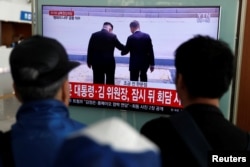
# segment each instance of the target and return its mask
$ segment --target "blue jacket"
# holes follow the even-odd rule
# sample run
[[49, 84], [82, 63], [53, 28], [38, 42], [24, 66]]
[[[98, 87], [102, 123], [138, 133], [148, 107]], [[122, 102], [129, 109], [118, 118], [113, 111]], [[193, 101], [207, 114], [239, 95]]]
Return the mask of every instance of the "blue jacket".
[[65, 141], [60, 152], [55, 164], [55, 167], [160, 167], [161, 165], [160, 153], [158, 147], [146, 138], [136, 131], [133, 127], [123, 120], [117, 117], [113, 117], [102, 120], [95, 123], [82, 130], [75, 133], [69, 138]]
[[12, 139], [12, 146], [15, 163], [17, 167], [49, 167], [53, 165], [56, 156], [60, 147], [66, 136], [67, 136], [72, 132], [83, 128], [85, 125], [73, 120], [69, 118], [69, 112], [66, 106], [62, 102], [52, 99], [47, 100], [35, 101], [23, 104], [19, 109], [16, 116], [16, 123], [12, 127], [11, 131]]

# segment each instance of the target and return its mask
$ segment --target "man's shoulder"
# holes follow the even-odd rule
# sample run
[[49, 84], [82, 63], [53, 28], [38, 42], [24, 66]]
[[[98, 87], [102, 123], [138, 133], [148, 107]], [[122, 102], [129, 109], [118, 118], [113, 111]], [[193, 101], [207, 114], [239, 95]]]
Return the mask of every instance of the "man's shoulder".
[[145, 40], [146, 39], [150, 39], [150, 35], [144, 32], [138, 31], [134, 33], [129, 36], [130, 39], [135, 39], [139, 38]]
[[116, 34], [112, 33], [109, 32], [105, 30], [100, 30], [102, 31], [98, 31], [92, 34], [92, 37], [95, 37], [100, 36], [98, 37], [102, 36], [105, 36], [107, 38], [111, 38], [116, 37]]
[[106, 34], [109, 32], [102, 30], [98, 30], [100, 31], [93, 32], [92, 35], [93, 36], [101, 35]]
[[161, 116], [162, 117], [155, 118], [146, 122], [142, 127], [141, 130], [142, 133], [152, 132], [156, 132], [156, 130], [166, 130], [172, 128], [171, 123], [170, 125], [169, 117]]
[[101, 31], [95, 31], [97, 32], [94, 32], [93, 31], [92, 36], [95, 36], [105, 33]]
[[150, 35], [148, 33], [140, 31], [138, 31], [138, 34], [142, 35], [140, 36], [145, 36], [149, 37]]
[[77, 121], [73, 119], [70, 119], [75, 128], [78, 129], [86, 128], [87, 126], [87, 125], [81, 122]]
[[142, 32], [143, 34], [149, 36], [149, 34], [145, 32]]
[[59, 158], [57, 159], [56, 166], [65, 166], [64, 163], [69, 165], [73, 163], [79, 166], [117, 166], [118, 163], [121, 166], [141, 166], [145, 167], [150, 166], [160, 166], [159, 148], [152, 142], [136, 131], [133, 127], [123, 120], [119, 118], [114, 117], [98, 121], [84, 129], [74, 133], [65, 141], [59, 154]]

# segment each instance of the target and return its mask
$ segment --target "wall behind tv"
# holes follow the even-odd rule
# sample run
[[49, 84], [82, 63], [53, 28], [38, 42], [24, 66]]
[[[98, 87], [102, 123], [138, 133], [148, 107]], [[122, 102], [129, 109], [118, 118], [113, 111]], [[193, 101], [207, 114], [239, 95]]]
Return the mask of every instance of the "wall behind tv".
[[[35, 10], [35, 23], [33, 32], [35, 33], [42, 34], [42, 17], [41, 13], [42, 5], [64, 5], [87, 6], [152, 6], [157, 7], [166, 6], [173, 6], [177, 7], [186, 6], [220, 6], [221, 8], [220, 28], [219, 33], [219, 38], [227, 42], [234, 51], [236, 46], [237, 32], [238, 15], [239, 5], [239, 0], [153, 0], [122, 0], [118, 1], [114, 0], [72, 0], [73, 1], [65, 0], [37, 0], [33, 2]], [[133, 126], [138, 129], [147, 121], [151, 119], [162, 115], [158, 114], [138, 112], [134, 111], [123, 111], [115, 109], [94, 108], [88, 107], [84, 107], [70, 106], [70, 112], [72, 117], [82, 122], [89, 124], [104, 118], [112, 116], [117, 116], [122, 118], [127, 121]], [[226, 118], [230, 119], [231, 109], [233, 104], [232, 95], [234, 90], [233, 86], [222, 98], [220, 102], [220, 106]]]
[[31, 12], [31, 4], [26, 2], [28, 1], [26, 0], [18, 0], [4, 1], [0, 0], [0, 21], [21, 22], [19, 23], [30, 23], [30, 21], [22, 20], [20, 20], [20, 12], [23, 11]]

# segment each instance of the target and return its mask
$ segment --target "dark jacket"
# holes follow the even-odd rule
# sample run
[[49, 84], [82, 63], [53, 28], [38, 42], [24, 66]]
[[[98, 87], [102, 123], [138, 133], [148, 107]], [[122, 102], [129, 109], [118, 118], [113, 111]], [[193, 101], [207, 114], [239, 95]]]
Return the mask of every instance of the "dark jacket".
[[[196, 104], [190, 106], [185, 109], [192, 117], [209, 143], [213, 150], [218, 151], [243, 151], [247, 149], [248, 143], [249, 138], [247, 133], [242, 131], [227, 120], [224, 117], [219, 109], [219, 108], [213, 106], [200, 104]], [[142, 127], [141, 132], [142, 133], [158, 145], [162, 153], [163, 167], [178, 167], [183, 165], [188, 166], [196, 167], [197, 165], [195, 160], [190, 151], [179, 136], [172, 125], [167, 117], [161, 117], [148, 122]]]
[[87, 54], [87, 64], [92, 66], [92, 68], [99, 67], [111, 66], [115, 66], [114, 51], [115, 48], [118, 48], [120, 50], [124, 49], [124, 45], [120, 43], [115, 34], [113, 34], [104, 29], [102, 29], [102, 30], [92, 34], [92, 35], [89, 42]]
[[126, 53], [130, 52], [129, 70], [144, 70], [148, 69], [151, 64], [152, 66], [155, 64], [154, 60], [154, 56], [153, 47], [151, 39], [149, 35], [140, 31], [137, 31], [128, 37], [125, 48], [126, 49], [121, 52], [122, 55], [128, 54]]
[[35, 101], [23, 104], [19, 109], [17, 113], [16, 119], [16, 123], [11, 127], [12, 148], [16, 167], [50, 167], [54, 162], [56, 156], [60, 147], [66, 136], [75, 131], [85, 127], [85, 125], [73, 120], [69, 118], [69, 112], [65, 105], [61, 102], [56, 100], [47, 100]]

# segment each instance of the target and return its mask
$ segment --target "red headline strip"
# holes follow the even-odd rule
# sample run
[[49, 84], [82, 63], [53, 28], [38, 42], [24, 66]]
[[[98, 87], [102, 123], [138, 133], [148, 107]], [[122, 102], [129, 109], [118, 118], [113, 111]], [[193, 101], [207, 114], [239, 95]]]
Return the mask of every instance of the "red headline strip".
[[60, 11], [50, 10], [49, 13], [49, 15], [54, 16], [74, 16], [74, 11]]
[[109, 85], [102, 85], [86, 83], [77, 83], [71, 82], [70, 85], [70, 97], [73, 98], [85, 99], [100, 100], [107, 101], [122, 102], [140, 104], [147, 104], [161, 106], [182, 107], [181, 104], [180, 100], [176, 91], [175, 90], [163, 89], [154, 88], [136, 87], [131, 86]]

